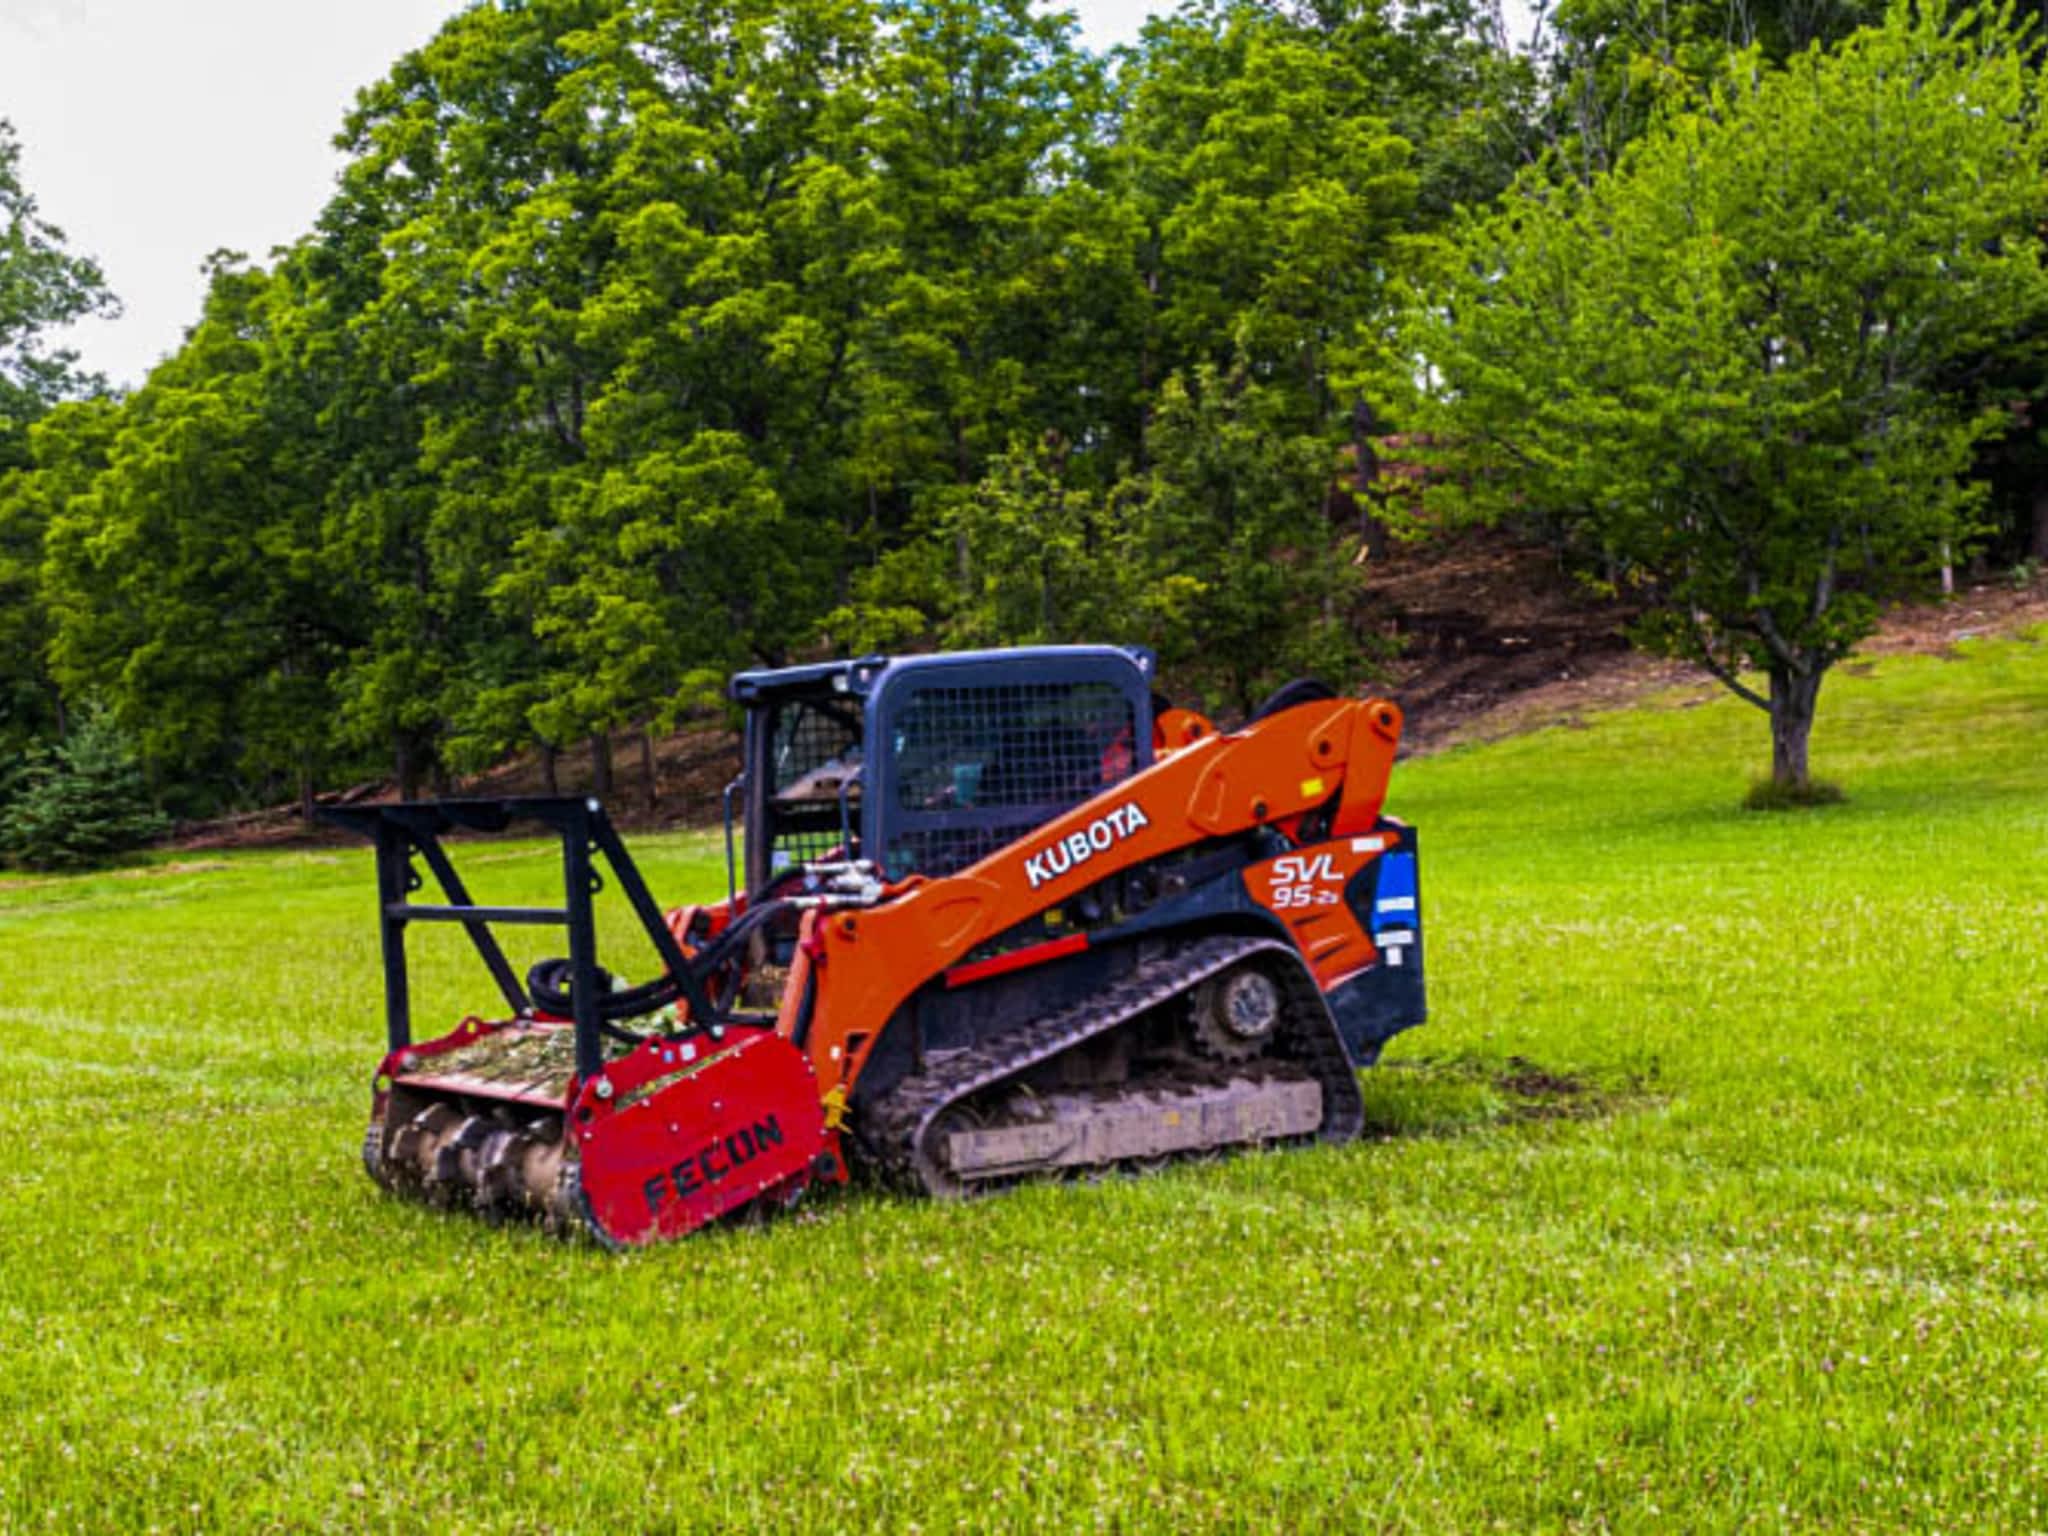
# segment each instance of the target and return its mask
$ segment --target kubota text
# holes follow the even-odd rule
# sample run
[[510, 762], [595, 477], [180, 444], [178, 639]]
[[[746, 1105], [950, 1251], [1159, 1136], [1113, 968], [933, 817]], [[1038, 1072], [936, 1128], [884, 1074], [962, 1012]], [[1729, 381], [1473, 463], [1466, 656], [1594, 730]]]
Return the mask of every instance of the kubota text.
[[1023, 867], [1031, 888], [1035, 889], [1050, 880], [1061, 876], [1149, 824], [1146, 815], [1134, 801], [1113, 808], [1084, 828], [1069, 834], [1049, 848], [1025, 858]]

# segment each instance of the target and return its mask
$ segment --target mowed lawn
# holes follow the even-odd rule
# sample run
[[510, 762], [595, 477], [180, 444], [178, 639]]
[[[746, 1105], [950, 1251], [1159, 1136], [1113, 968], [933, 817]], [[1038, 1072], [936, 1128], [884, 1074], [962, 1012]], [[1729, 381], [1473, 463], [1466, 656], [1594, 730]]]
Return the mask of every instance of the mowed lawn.
[[[1371, 1140], [945, 1207], [868, 1194], [826, 1198], [801, 1218], [622, 1258], [394, 1204], [363, 1178], [356, 1156], [382, 1024], [367, 853], [259, 855], [0, 889], [0, 1529], [144, 1528], [1309, 1528], [2048, 1527], [2048, 645], [1999, 640], [1836, 678], [1825, 692], [1816, 758], [1851, 801], [1792, 817], [1736, 808], [1766, 745], [1762, 717], [1737, 703], [1663, 704], [1400, 767], [1389, 806], [1421, 826], [1434, 1017], [1367, 1077]], [[490, 996], [456, 934], [422, 943], [419, 1018], [450, 1021]], [[714, 836], [645, 839], [641, 858], [665, 901], [723, 889]], [[542, 895], [552, 872], [543, 854], [471, 849], [490, 895]]]

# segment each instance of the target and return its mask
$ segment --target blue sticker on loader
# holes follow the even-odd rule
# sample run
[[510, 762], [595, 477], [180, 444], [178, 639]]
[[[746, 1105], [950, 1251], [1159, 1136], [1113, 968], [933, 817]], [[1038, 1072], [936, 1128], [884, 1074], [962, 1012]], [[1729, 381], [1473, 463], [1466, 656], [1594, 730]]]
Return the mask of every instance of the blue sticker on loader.
[[1375, 937], [1387, 929], [1413, 929], [1419, 926], [1417, 867], [1413, 852], [1399, 851], [1386, 854], [1380, 861], [1371, 925]]

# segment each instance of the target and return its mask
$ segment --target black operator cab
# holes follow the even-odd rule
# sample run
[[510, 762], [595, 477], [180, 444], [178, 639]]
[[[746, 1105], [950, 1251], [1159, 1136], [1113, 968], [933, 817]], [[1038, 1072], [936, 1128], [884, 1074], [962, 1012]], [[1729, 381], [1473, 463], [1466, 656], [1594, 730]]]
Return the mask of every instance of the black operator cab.
[[732, 799], [744, 806], [745, 890], [756, 895], [799, 865], [869, 859], [891, 880], [915, 873], [938, 877], [965, 867], [1151, 763], [1154, 657], [1139, 647], [1059, 646], [846, 661], [738, 674], [730, 696], [746, 709], [742, 775], [727, 792], [728, 859], [732, 860]]

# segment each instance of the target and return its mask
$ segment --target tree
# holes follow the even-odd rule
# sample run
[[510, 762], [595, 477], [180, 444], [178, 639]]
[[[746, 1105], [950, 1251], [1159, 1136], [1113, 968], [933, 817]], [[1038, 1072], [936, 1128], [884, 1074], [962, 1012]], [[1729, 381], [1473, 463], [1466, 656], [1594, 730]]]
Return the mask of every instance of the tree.
[[1860, 28], [1883, 21], [1887, 0], [1571, 0], [1561, 0], [1553, 7], [1538, 8], [1549, 32], [1537, 40], [1550, 74], [1545, 127], [1560, 168], [1582, 179], [1614, 166], [1624, 149], [1656, 120], [1658, 112], [1702, 101], [1733, 60], [1748, 52], [1775, 65], [1817, 46], [1832, 47]]
[[1330, 361], [1359, 325], [1382, 314], [1392, 246], [1407, 230], [1417, 191], [1411, 147], [1381, 116], [1370, 51], [1339, 49], [1322, 32], [1292, 25], [1258, 5], [1192, 9], [1148, 26], [1121, 135], [1127, 171], [1149, 232], [1139, 255], [1145, 288], [1154, 298], [1145, 389], [1155, 392], [1170, 375], [1201, 365], [1227, 370], [1240, 357], [1294, 402], [1297, 425], [1319, 431], [1350, 407], [1330, 386]]
[[1168, 380], [1155, 417], [1150, 467], [1102, 491], [1073, 476], [1065, 447], [1057, 439], [1004, 456], [946, 521], [961, 550], [958, 587], [942, 633], [967, 645], [1113, 640], [1151, 645], [1165, 671], [1209, 705], [1248, 713], [1266, 692], [1291, 677], [1313, 674], [1342, 685], [1357, 679], [1367, 658], [1349, 623], [1360, 580], [1352, 539], [1333, 536], [1322, 507], [1329, 481], [1327, 441], [1289, 426], [1294, 403], [1287, 391], [1260, 385], [1243, 363], [1227, 373], [1202, 365], [1189, 381]]
[[[99, 698], [131, 736], [165, 805], [190, 814], [385, 770], [408, 798], [529, 746], [547, 761], [583, 736], [602, 775], [618, 728], [660, 726], [716, 672], [836, 645], [1152, 636], [1189, 684], [1237, 705], [1280, 667], [1357, 664], [1346, 626], [1352, 532], [1334, 488], [1376, 429], [1354, 385], [1356, 337], [1383, 330], [1405, 237], [1502, 182], [1532, 72], [1485, 41], [1487, 0], [1224, 0], [1159, 23], [1115, 62], [1088, 54], [1071, 17], [1023, 0], [506, 0], [468, 6], [359, 96], [337, 140], [348, 160], [315, 229], [264, 269], [222, 262], [186, 344], [128, 398], [63, 406], [23, 440], [34, 461], [0, 484], [0, 747], [46, 733], [67, 699]], [[97, 274], [42, 262], [43, 314], [75, 314]], [[39, 388], [84, 386], [66, 361], [36, 353]], [[30, 212], [18, 250], [55, 248]]]
[[[848, 389], [855, 414], [847, 429], [871, 516], [859, 542], [874, 554], [908, 538], [932, 537], [1017, 435], [1055, 431], [1080, 444], [1130, 421], [1131, 380], [1105, 379], [1106, 367], [1143, 302], [1127, 257], [1136, 232], [1121, 202], [1100, 187], [1097, 128], [1108, 103], [1103, 66], [1079, 47], [1071, 13], [1044, 12], [1026, 0], [881, 0], [877, 18], [888, 40], [854, 87], [863, 110], [839, 149], [850, 162], [883, 167], [874, 192], [875, 227], [863, 256], [872, 296], [852, 334]], [[1098, 454], [1103, 479], [1115, 474], [1114, 450]]]
[[948, 641], [970, 647], [1145, 640], [1150, 638], [1130, 602], [1140, 577], [1132, 568], [1128, 536], [1141, 486], [1129, 481], [1105, 491], [1075, 480], [1068, 445], [1054, 433], [1044, 441], [997, 457], [973, 493], [950, 508], [942, 531], [952, 536], [959, 556], [943, 632]]
[[[1359, 467], [1358, 487], [1370, 481], [1380, 424], [1353, 379], [1358, 336], [1383, 329], [1389, 313], [1389, 278], [1404, 263], [1403, 241], [1444, 214], [1443, 197], [1487, 179], [1466, 138], [1492, 138], [1495, 129], [1470, 130], [1508, 90], [1503, 82], [1466, 70], [1462, 25], [1441, 9], [1424, 6], [1399, 15], [1368, 0], [1337, 0], [1306, 17], [1230, 1], [1191, 6], [1149, 24], [1129, 68], [1127, 108], [1118, 127], [1119, 165], [1146, 234], [1137, 258], [1150, 305], [1134, 356], [1148, 412], [1177, 378], [1184, 391], [1197, 367], [1256, 378], [1260, 413], [1275, 432], [1322, 436], [1325, 487], [1310, 498], [1319, 505], [1344, 456]], [[1427, 203], [1414, 145], [1393, 126], [1396, 117], [1434, 134]], [[1385, 532], [1362, 496], [1355, 503], [1357, 529], [1376, 550]], [[1141, 466], [1154, 448], [1140, 442]]]
[[41, 218], [19, 175], [20, 144], [9, 122], [0, 118], [0, 752], [24, 750], [31, 741], [62, 730], [62, 698], [43, 661], [49, 625], [38, 578], [50, 500], [30, 483], [29, 428], [59, 402], [103, 387], [103, 381], [79, 369], [75, 351], [45, 346], [47, 333], [82, 317], [118, 312], [95, 262], [65, 250], [63, 232]]
[[555, 665], [524, 704], [530, 728], [542, 741], [601, 736], [634, 723], [649, 731], [672, 727], [682, 706], [703, 701], [693, 676], [709, 669], [719, 674], [747, 660], [747, 636], [775, 635], [799, 562], [782, 554], [791, 534], [772, 486], [734, 434], [706, 432], [677, 451], [560, 484], [557, 520], [522, 537], [509, 569], [493, 584], [492, 597], [530, 615], [532, 634]]
[[1293, 426], [1292, 402], [1240, 364], [1228, 372], [1199, 367], [1188, 381], [1171, 380], [1163, 393], [1152, 436], [1153, 462], [1123, 541], [1135, 586], [1134, 606], [1163, 667], [1194, 685], [1207, 703], [1249, 712], [1266, 692], [1290, 678], [1313, 675], [1343, 687], [1357, 681], [1368, 658], [1349, 624], [1362, 579], [1353, 538], [1333, 534], [1324, 511], [1331, 455], [1325, 437]]
[[43, 583], [53, 622], [48, 652], [53, 671], [70, 696], [100, 696], [156, 773], [179, 786], [166, 800], [180, 811], [202, 812], [294, 783], [306, 802], [328, 741], [334, 702], [329, 684], [342, 623], [319, 561], [319, 491], [294, 475], [286, 447], [305, 425], [280, 410], [289, 399], [263, 373], [272, 309], [282, 296], [273, 276], [223, 252], [211, 260], [206, 310], [181, 349], [114, 413], [110, 437], [90, 430], [101, 417], [80, 406], [36, 430], [36, 448], [58, 486], [61, 455], [72, 488], [47, 519]]
[[54, 870], [92, 867], [163, 834], [169, 824], [151, 802], [132, 743], [106, 712], [88, 709], [63, 745], [44, 751], [29, 764], [22, 783], [0, 813], [0, 855], [27, 868]]
[[[1566, 536], [1612, 554], [1651, 608], [1648, 637], [1700, 664], [1771, 718], [1773, 783], [1795, 793], [1809, 787], [1808, 744], [1821, 680], [1871, 630], [1880, 601], [1972, 534], [1975, 491], [1963, 481], [1974, 444], [2004, 418], [1954, 389], [1953, 364], [2022, 336], [2048, 305], [2038, 238], [2043, 138], [2019, 39], [1991, 14], [1926, 8], [1773, 71], [1752, 56], [1718, 85], [1702, 110], [1667, 113], [1616, 169], [1581, 188], [1525, 180], [1499, 210], [1469, 217], [1441, 249], [1434, 282], [1416, 295], [1388, 374], [1442, 472], [1430, 498], [1469, 514], [1538, 513], [1555, 518]], [[1742, 675], [1752, 667], [1768, 678], [1763, 692]]]
[[27, 434], [28, 467], [0, 475], [0, 750], [23, 753], [34, 744], [63, 734], [66, 723], [65, 694], [50, 669], [48, 655], [54, 625], [45, 567], [46, 540], [53, 520], [78, 496], [89, 492], [93, 478], [104, 468], [107, 450], [119, 425], [120, 406], [105, 397], [61, 404], [37, 421]]
[[36, 202], [23, 185], [19, 173], [20, 143], [10, 123], [0, 118], [0, 472], [21, 466], [25, 457], [24, 433], [28, 425], [57, 402], [103, 386], [97, 376], [80, 371], [75, 351], [45, 347], [46, 333], [84, 317], [119, 312], [97, 265], [91, 259], [65, 251], [63, 232], [40, 217]]

